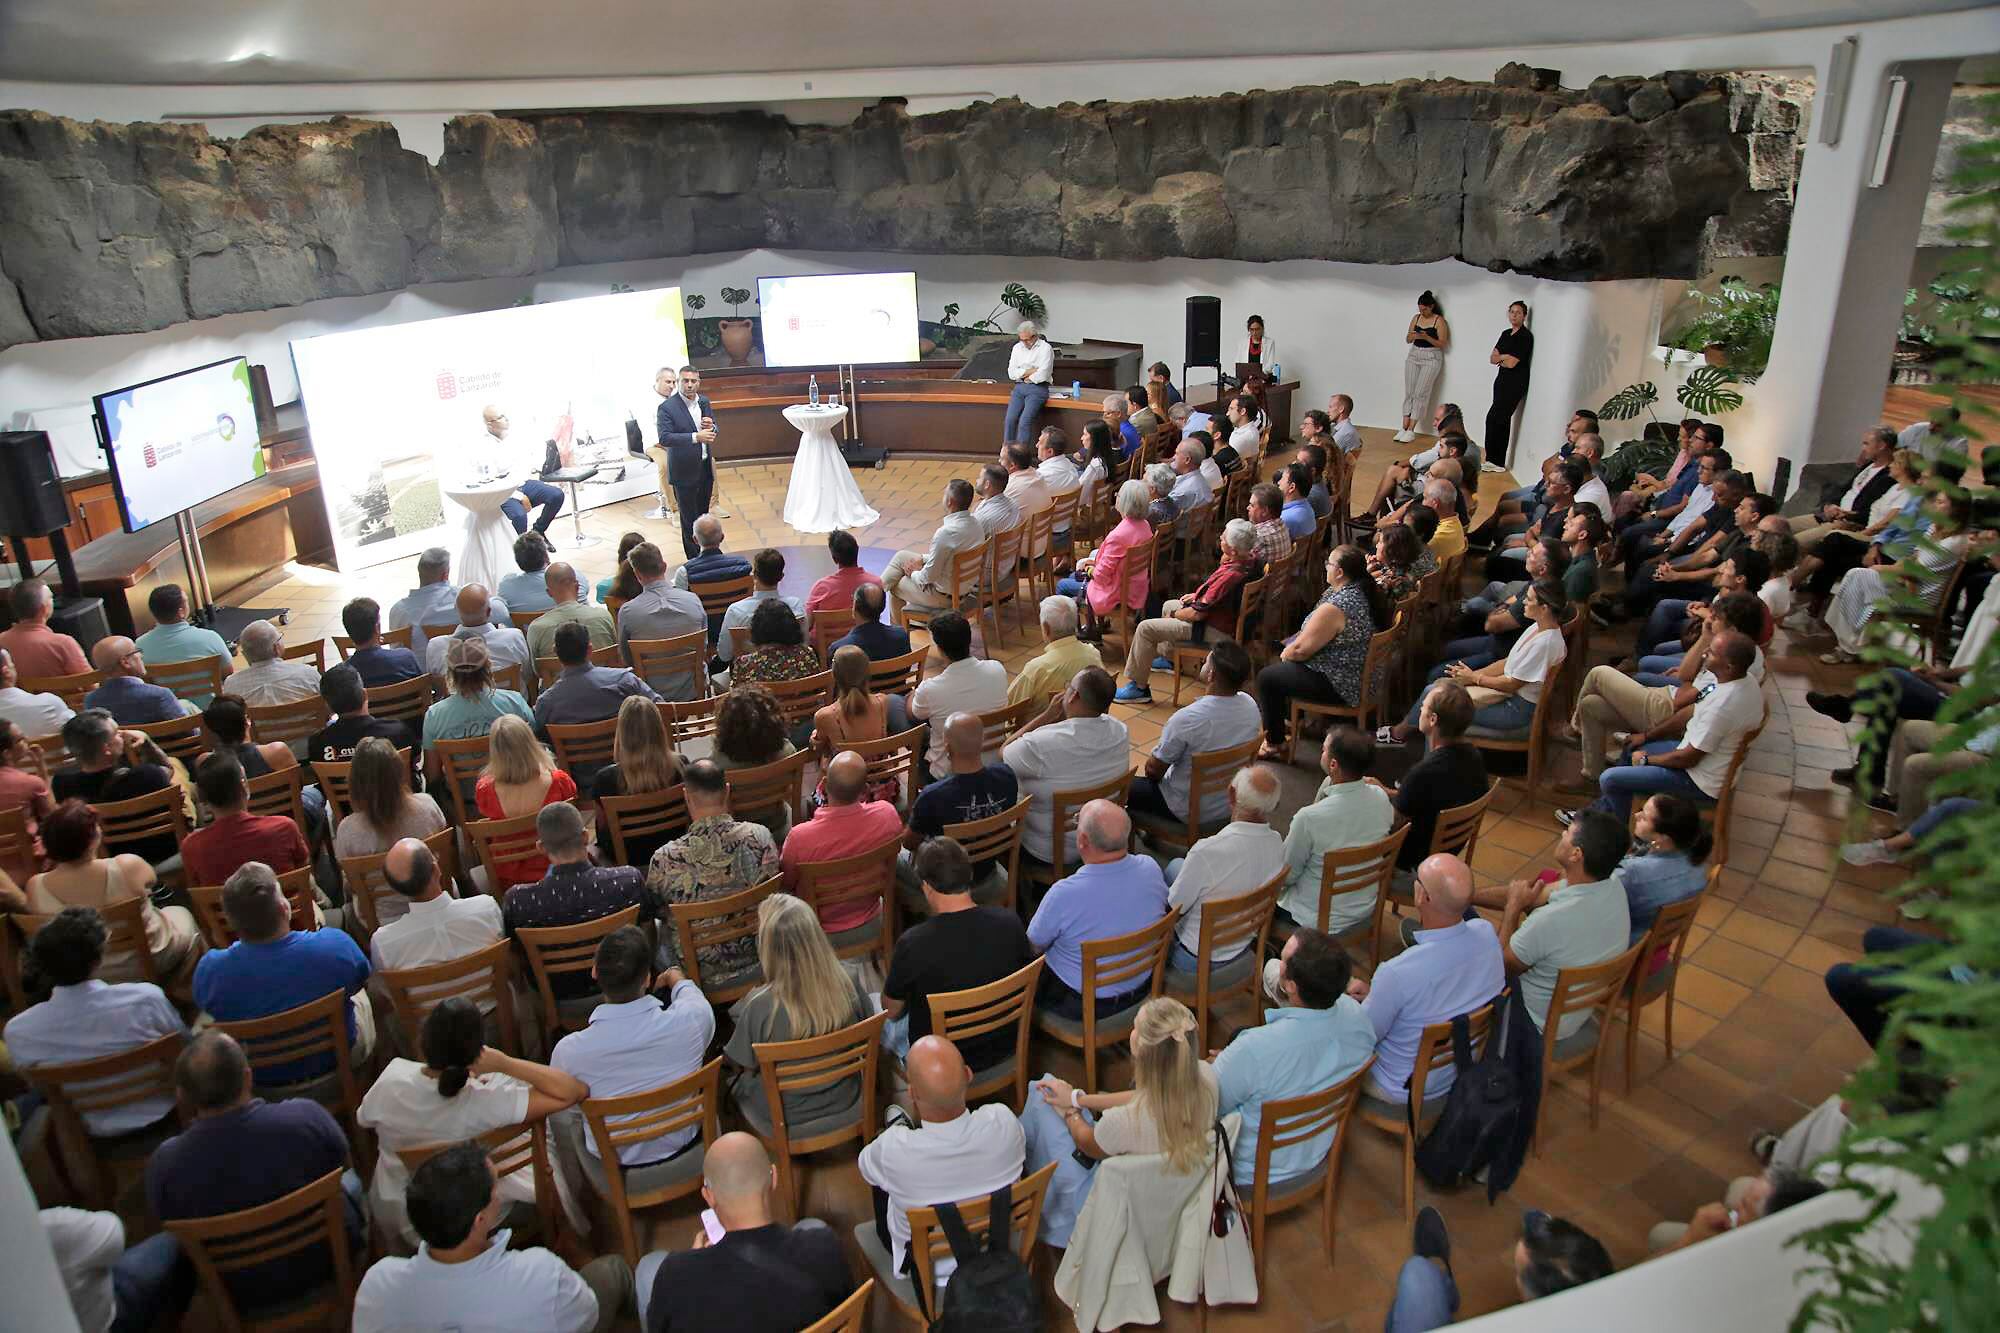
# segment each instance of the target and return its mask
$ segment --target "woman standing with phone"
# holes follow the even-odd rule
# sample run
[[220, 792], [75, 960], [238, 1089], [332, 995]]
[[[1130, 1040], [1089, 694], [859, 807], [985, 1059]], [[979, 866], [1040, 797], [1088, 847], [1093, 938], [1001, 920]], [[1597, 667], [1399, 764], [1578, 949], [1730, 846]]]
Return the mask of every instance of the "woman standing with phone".
[[1528, 390], [1534, 338], [1526, 323], [1529, 312], [1526, 303], [1516, 300], [1508, 308], [1508, 328], [1500, 334], [1489, 357], [1489, 363], [1497, 367], [1492, 404], [1487, 415], [1484, 442], [1484, 459], [1504, 468], [1507, 462], [1513, 419]]
[[1418, 309], [1405, 332], [1409, 350], [1406, 356], [1402, 428], [1394, 438], [1398, 443], [1414, 440], [1414, 425], [1428, 415], [1430, 400], [1443, 367], [1443, 356], [1450, 344], [1450, 330], [1433, 291], [1425, 290], [1417, 299]]

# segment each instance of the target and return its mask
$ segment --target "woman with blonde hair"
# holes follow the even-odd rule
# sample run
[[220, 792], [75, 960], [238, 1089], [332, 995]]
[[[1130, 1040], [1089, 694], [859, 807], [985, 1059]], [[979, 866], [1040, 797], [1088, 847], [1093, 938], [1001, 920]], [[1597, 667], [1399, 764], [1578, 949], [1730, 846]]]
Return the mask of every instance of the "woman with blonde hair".
[[[832, 662], [834, 702], [815, 711], [811, 741], [823, 768], [836, 754], [854, 742], [880, 740], [905, 728], [900, 697], [870, 691], [871, 660], [862, 648], [850, 644], [835, 651]], [[901, 785], [894, 777], [870, 782], [862, 799], [896, 802]], [[824, 779], [815, 793], [815, 803], [824, 801]]]
[[[791, 894], [774, 893], [758, 906], [757, 954], [765, 982], [740, 1000], [730, 1012], [736, 1026], [723, 1055], [739, 1072], [731, 1086], [739, 1111], [756, 1127], [769, 1131], [769, 1111], [754, 1049], [755, 1043], [792, 1041], [825, 1035], [866, 1019], [874, 1008], [862, 981], [837, 958], [813, 907]], [[785, 1097], [786, 1122], [795, 1125], [850, 1110], [860, 1098], [859, 1076]]]
[[[598, 800], [663, 792], [681, 784], [681, 766], [659, 706], [653, 699], [637, 696], [625, 698], [617, 715], [612, 763], [597, 770], [591, 794]], [[650, 862], [653, 852], [670, 839], [672, 835], [648, 835], [627, 840], [627, 864], [642, 867]], [[612, 850], [607, 819], [598, 819], [598, 845], [608, 856]]]
[[[533, 815], [548, 804], [575, 799], [578, 790], [571, 776], [557, 766], [551, 753], [537, 740], [529, 724], [510, 714], [497, 719], [490, 734], [488, 762], [476, 781], [475, 802], [480, 815], [492, 821]], [[482, 887], [496, 894], [516, 884], [537, 882], [547, 874], [549, 861], [538, 850], [529, 857], [495, 863], [501, 884]], [[481, 878], [482, 868], [474, 870], [475, 879]]]
[[1066, 1248], [1077, 1216], [1087, 1198], [1094, 1175], [1074, 1158], [1078, 1152], [1094, 1161], [1127, 1154], [1165, 1154], [1167, 1173], [1178, 1176], [1198, 1173], [1210, 1162], [1220, 1094], [1214, 1069], [1200, 1057], [1200, 1032], [1192, 1012], [1179, 1000], [1158, 996], [1141, 1005], [1134, 1021], [1131, 1042], [1135, 1087], [1128, 1091], [1085, 1094], [1060, 1078], [1043, 1076], [1021, 1117], [1027, 1148], [1024, 1176], [1053, 1161], [1059, 1163], [1044, 1203], [1042, 1239], [1059, 1248]]
[[[334, 845], [337, 859], [379, 855], [404, 838], [423, 839], [446, 827], [446, 819], [432, 795], [412, 792], [408, 766], [389, 739], [368, 736], [356, 746], [351, 763], [349, 787], [351, 810], [336, 826]], [[386, 924], [406, 914], [409, 900], [398, 894], [377, 895], [378, 924]]]

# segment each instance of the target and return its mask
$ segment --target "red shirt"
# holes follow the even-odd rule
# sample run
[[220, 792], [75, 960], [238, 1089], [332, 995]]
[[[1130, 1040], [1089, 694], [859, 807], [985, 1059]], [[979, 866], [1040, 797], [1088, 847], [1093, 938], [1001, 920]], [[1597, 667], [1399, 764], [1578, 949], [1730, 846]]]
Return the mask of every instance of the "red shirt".
[[52, 630], [45, 625], [18, 624], [0, 633], [0, 648], [5, 648], [12, 657], [18, 677], [33, 678], [79, 674], [91, 670], [78, 641], [68, 634]]
[[880, 578], [866, 569], [856, 567], [842, 568], [818, 580], [811, 589], [805, 604], [808, 613], [824, 609], [851, 610], [854, 594], [857, 588], [865, 584], [881, 584]]
[[1183, 608], [1196, 610], [1201, 621], [1218, 629], [1225, 634], [1233, 633], [1243, 586], [1259, 571], [1256, 562], [1233, 559], [1224, 560], [1194, 594], [1182, 602]]
[[[837, 860], [858, 855], [902, 838], [903, 823], [894, 806], [888, 802], [871, 801], [848, 805], [822, 805], [807, 823], [793, 825], [781, 852], [784, 892], [798, 893], [799, 867], [805, 863]], [[821, 916], [822, 925], [830, 934], [851, 929], [873, 919], [879, 909], [858, 903], [844, 904]]]
[[200, 886], [219, 886], [236, 870], [249, 861], [263, 862], [279, 874], [307, 865], [310, 853], [301, 829], [291, 817], [238, 814], [220, 815], [208, 825], [188, 835], [180, 847], [188, 884]]
[[[507, 887], [518, 884], [540, 882], [549, 872], [549, 861], [537, 850], [533, 855], [518, 860], [497, 861], [494, 866], [502, 882], [490, 890], [497, 896]], [[490, 776], [481, 776], [477, 782], [475, 792], [476, 808], [483, 817], [494, 820], [510, 818], [502, 806]], [[545, 806], [556, 802], [571, 800], [579, 793], [575, 783], [568, 771], [555, 769], [541, 803]]]

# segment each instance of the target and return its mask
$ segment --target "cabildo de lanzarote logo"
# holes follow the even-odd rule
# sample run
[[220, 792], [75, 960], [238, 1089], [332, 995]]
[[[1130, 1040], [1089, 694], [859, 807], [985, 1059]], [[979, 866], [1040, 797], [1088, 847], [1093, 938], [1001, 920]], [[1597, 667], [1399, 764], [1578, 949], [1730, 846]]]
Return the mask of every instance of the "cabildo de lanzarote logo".
[[440, 399], [448, 400], [456, 397], [458, 393], [458, 383], [455, 374], [449, 370], [443, 370], [436, 375], [436, 385], [437, 393]]
[[149, 469], [157, 467], [157, 453], [154, 445], [149, 443], [143, 447], [142, 455], [145, 467]]

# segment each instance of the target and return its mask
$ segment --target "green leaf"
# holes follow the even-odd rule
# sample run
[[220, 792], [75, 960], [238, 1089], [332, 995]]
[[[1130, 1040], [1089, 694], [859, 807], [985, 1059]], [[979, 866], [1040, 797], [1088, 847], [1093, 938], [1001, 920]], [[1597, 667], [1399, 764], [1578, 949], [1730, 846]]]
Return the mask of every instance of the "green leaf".
[[685, 301], [689, 309], [699, 311], [706, 307], [706, 297], [697, 293], [691, 293], [685, 296]]
[[1705, 365], [1696, 368], [1676, 392], [1677, 400], [1690, 411], [1705, 417], [1732, 411], [1742, 406], [1744, 399], [1742, 393], [1728, 386], [1740, 383], [1738, 376], [1728, 367]]
[[1658, 402], [1658, 389], [1650, 380], [1627, 386], [1616, 393], [1600, 407], [1598, 415], [1616, 420], [1626, 420], [1636, 417]]

